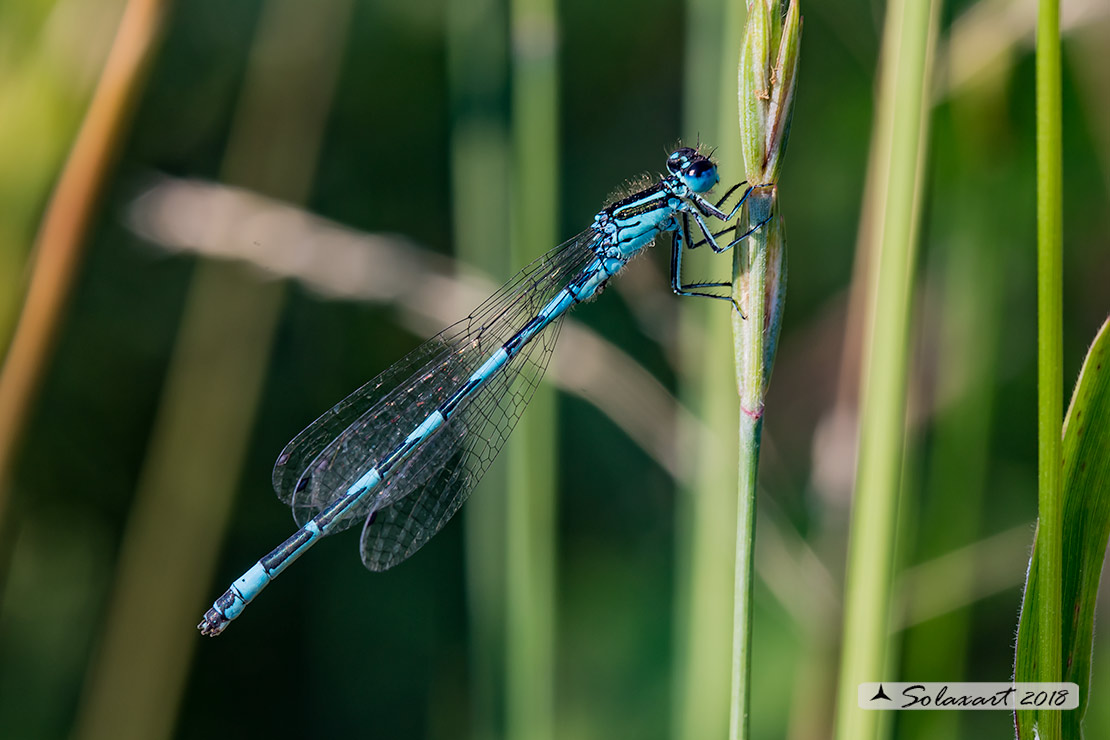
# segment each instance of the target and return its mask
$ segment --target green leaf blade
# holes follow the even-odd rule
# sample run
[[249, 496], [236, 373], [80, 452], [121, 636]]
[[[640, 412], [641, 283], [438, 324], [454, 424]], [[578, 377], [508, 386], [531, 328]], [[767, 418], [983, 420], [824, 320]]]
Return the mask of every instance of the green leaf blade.
[[[1064, 499], [1062, 597], [1062, 652], [1063, 680], [1076, 683], [1080, 693], [1079, 709], [1061, 714], [1062, 738], [1079, 738], [1081, 723], [1088, 704], [1094, 624], [1094, 612], [1102, 565], [1110, 531], [1110, 323], [1109, 319], [1100, 329], [1086, 357], [1064, 422], [1062, 468]], [[1015, 681], [1037, 681], [1037, 643], [1040, 631], [1037, 621], [1037, 547], [1035, 543], [1028, 573], [1015, 657]], [[1032, 740], [1035, 712], [1019, 712], [1016, 723], [1019, 740]]]

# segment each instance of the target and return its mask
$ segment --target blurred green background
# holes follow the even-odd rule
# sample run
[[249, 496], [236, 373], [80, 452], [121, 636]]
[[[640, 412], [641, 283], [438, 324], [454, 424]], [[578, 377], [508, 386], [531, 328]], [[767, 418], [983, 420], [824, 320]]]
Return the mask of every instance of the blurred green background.
[[[229, 581], [292, 532], [291, 519], [270, 491], [270, 466], [285, 442], [322, 412], [467, 308], [437, 304], [459, 256], [497, 282], [584, 226], [625, 179], [661, 170], [667, 148], [680, 138], [735, 147], [735, 96], [735, 14], [715, 0], [557, 3], [369, 0], [181, 0], [171, 8], [78, 260], [74, 284], [0, 486], [0, 738], [261, 736], [268, 737], [707, 737], [725, 721], [703, 716], [727, 681], [728, 632], [707, 644], [725, 670], [686, 668], [697, 612], [697, 510], [715, 491], [696, 468], [714, 439], [714, 409], [734, 403], [725, 305], [690, 306], [669, 294], [666, 248], [635, 262], [604, 296], [574, 313], [588, 339], [565, 336], [553, 362], [557, 390], [537, 434], [479, 486], [470, 505], [413, 559], [382, 575], [363, 570], [351, 532], [327, 539], [276, 583], [218, 641], [199, 638], [194, 624]], [[1033, 2], [952, 2], [943, 8], [918, 279], [901, 552], [900, 652], [890, 674], [906, 680], [1007, 680], [1036, 505], [1034, 231]], [[757, 559], [753, 733], [762, 739], [830, 737], [858, 384], [860, 257], [883, 4], [806, 1], [801, 74], [779, 195], [790, 238], [788, 300], [766, 417]], [[101, 70], [125, 2], [14, 0], [0, 5], [0, 348], [8, 346], [34, 265], [32, 242]], [[1085, 348], [1110, 307], [1110, 9], [1104, 1], [1064, 3], [1065, 375], [1069, 391]], [[543, 470], [546, 453], [555, 473], [554, 558], [539, 567], [553, 579], [553, 593], [523, 599], [551, 622], [555, 642], [533, 663], [512, 659], [512, 549], [499, 509], [532, 491], [512, 469]], [[1007, 737], [1013, 729], [1008, 713], [918, 713], [892, 722], [893, 737]], [[513, 687], [535, 680], [544, 718], [515, 720]], [[1110, 737], [1110, 704], [1093, 701], [1086, 736]], [[1110, 684], [1110, 647], [1096, 639], [1094, 692]], [[732, 561], [728, 548], [716, 562], [727, 626]], [[618, 356], [637, 372], [608, 374]]]

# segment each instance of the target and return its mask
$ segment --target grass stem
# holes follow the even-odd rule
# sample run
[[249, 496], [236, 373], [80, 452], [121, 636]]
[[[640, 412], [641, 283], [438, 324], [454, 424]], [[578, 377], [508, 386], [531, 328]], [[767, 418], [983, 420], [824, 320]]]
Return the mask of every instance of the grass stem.
[[[733, 272], [733, 297], [745, 311], [743, 317], [738, 310], [732, 312], [735, 357], [740, 407], [739, 422], [737, 524], [735, 550], [730, 738], [736, 740], [749, 737], [751, 659], [757, 476], [766, 382], [770, 368], [767, 360], [767, 280], [770, 249], [769, 238], [779, 226], [776, 220], [758, 229], [734, 251]], [[774, 189], [758, 189], [748, 200], [748, 222], [754, 224], [768, 220], [775, 205]]]
[[[548, 740], [555, 734], [555, 636], [557, 445], [557, 398], [551, 386], [540, 385], [508, 444], [507, 558], [506, 737], [512, 739]], [[558, 27], [556, 0], [512, 0], [510, 6], [512, 95], [513, 201], [510, 219], [511, 253], [516, 266], [526, 264], [558, 241], [559, 188]]]
[[35, 257], [28, 291], [0, 375], [0, 523], [2, 527], [11, 467], [20, 435], [34, 402], [81, 260], [85, 236], [92, 221], [118, 149], [129, 124], [151, 60], [162, 33], [169, 0], [130, 0], [125, 8], [108, 57], [84, 119], [45, 211], [32, 253]]
[[841, 740], [869, 740], [878, 736], [882, 713], [861, 711], [856, 703], [858, 683], [881, 680], [891, 664], [888, 648], [899, 497], [905, 438], [907, 372], [910, 345], [909, 326], [925, 144], [928, 130], [931, 70], [940, 2], [900, 2], [888, 5], [875, 135], [888, 149], [878, 154], [889, 163], [885, 171], [876, 171], [881, 183], [876, 192], [887, 194], [872, 232], [878, 240], [877, 263], [867, 310], [868, 339], [861, 382], [861, 416], [855, 494], [849, 538], [843, 640], [835, 736]]
[[[738, 406], [729, 389], [733, 381], [730, 306], [721, 301], [678, 298], [675, 302], [680, 318], [681, 365], [679, 395], [700, 422], [678, 430], [683, 439], [679, 449], [687, 451], [689, 475], [683, 479], [676, 496], [676, 570], [673, 740], [696, 740], [723, 736], [728, 732], [732, 654], [721, 648], [731, 640], [735, 537], [735, 459]], [[686, 4], [686, 64], [684, 86], [684, 142], [704, 141], [719, 145], [716, 156], [724, 181], [740, 180], [743, 164], [738, 140], [732, 135], [737, 126], [737, 108], [731, 100], [736, 88], [735, 55], [743, 40], [744, 5], [720, 0], [689, 0]], [[722, 274], [728, 261], [690, 253], [688, 272], [704, 270], [708, 274]]]
[[[451, 0], [447, 6], [447, 43], [448, 79], [453, 121], [451, 129], [452, 224], [456, 258], [462, 263], [462, 269], [474, 268], [495, 279], [510, 275], [518, 268], [509, 255], [508, 215], [505, 206], [509, 199], [508, 78], [508, 6], [497, 0]], [[472, 740], [491, 740], [502, 736], [505, 653], [506, 512], [508, 508], [507, 465], [512, 451], [496, 459], [485, 475], [480, 490], [461, 511], [465, 524], [465, 559], [468, 614], [469, 700]]]
[[[1063, 513], [1061, 483], [1062, 374], [1062, 237], [1061, 62], [1058, 0], [1040, 0], [1036, 39], [1037, 214], [1038, 332], [1038, 440], [1039, 495], [1038, 552], [1039, 591], [1039, 645], [1040, 681], [1061, 681], [1061, 606], [1062, 552], [1061, 537]], [[1060, 737], [1060, 713], [1048, 711], [1039, 715], [1040, 738], [1054, 740]]]

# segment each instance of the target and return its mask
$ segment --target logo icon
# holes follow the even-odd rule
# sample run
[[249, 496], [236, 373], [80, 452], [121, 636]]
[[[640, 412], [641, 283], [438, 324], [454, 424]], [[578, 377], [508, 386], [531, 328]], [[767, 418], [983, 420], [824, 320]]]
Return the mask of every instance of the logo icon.
[[871, 696], [871, 701], [875, 701], [880, 699], [888, 701], [892, 701], [890, 697], [885, 694], [882, 683], [880, 683], [877, 693], [872, 697]]

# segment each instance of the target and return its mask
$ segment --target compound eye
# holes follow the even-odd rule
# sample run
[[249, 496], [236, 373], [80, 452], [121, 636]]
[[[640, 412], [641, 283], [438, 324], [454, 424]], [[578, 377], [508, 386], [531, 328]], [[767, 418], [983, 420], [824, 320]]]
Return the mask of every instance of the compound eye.
[[683, 171], [681, 177], [689, 188], [697, 193], [703, 193], [709, 191], [718, 181], [716, 165], [706, 158], [702, 157], [690, 163]]
[[685, 172], [686, 176], [694, 178], [699, 177], [714, 168], [714, 165], [709, 161], [704, 159], [693, 163]]

